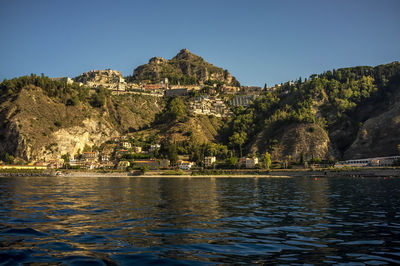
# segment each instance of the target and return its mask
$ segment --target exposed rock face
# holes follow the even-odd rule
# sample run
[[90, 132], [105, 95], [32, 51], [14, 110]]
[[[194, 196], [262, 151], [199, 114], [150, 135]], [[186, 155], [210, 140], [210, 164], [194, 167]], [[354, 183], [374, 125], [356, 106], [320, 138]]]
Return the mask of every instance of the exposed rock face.
[[[64, 154], [67, 153], [73, 155], [83, 151], [85, 146], [89, 146], [89, 147], [100, 144], [114, 136], [119, 136], [118, 132], [114, 130], [108, 125], [104, 121], [100, 121], [96, 119], [85, 119], [81, 126], [77, 126], [66, 128], [62, 128], [53, 133], [52, 137], [57, 145], [56, 148]], [[44, 146], [41, 151], [43, 156], [39, 156], [45, 160], [53, 159], [55, 153], [47, 153]]]
[[167, 60], [161, 57], [154, 57], [150, 59], [149, 62], [149, 63], [158, 64], [166, 63], [167, 61]]
[[[271, 156], [273, 160], [283, 160], [289, 156], [293, 160], [298, 161], [302, 158], [305, 160], [309, 160], [313, 158], [328, 159], [333, 159], [336, 157], [333, 149], [331, 145], [330, 140], [326, 131], [317, 125], [313, 124], [293, 124], [280, 128], [273, 137], [277, 140], [272, 149]], [[250, 149], [254, 152], [264, 153], [266, 150], [260, 150], [267, 147], [265, 144], [266, 140], [265, 131], [257, 137], [257, 139]], [[269, 139], [272, 136], [268, 136]]]
[[67, 106], [56, 99], [48, 97], [40, 87], [29, 86], [21, 90], [15, 99], [10, 99], [0, 104], [0, 157], [8, 153], [27, 161], [41, 161], [61, 158], [62, 154], [68, 153], [73, 155], [86, 146], [100, 145], [112, 137], [121, 135], [132, 129], [138, 129], [145, 125], [149, 125], [154, 119], [155, 114], [162, 110], [163, 104], [158, 97], [142, 96], [138, 95], [110, 96], [104, 108], [93, 108], [88, 104], [81, 103], [75, 106]]
[[121, 73], [121, 72], [109, 69], [104, 70], [93, 70], [84, 73], [79, 76], [74, 78], [75, 82], [80, 82], [90, 87], [95, 87], [102, 86], [106, 88], [112, 89], [125, 90], [127, 85]]
[[181, 83], [181, 85], [197, 83], [202, 84], [207, 81], [210, 80], [222, 82], [227, 85], [236, 86], [240, 86], [240, 83], [226, 70], [217, 67], [207, 62], [202, 58], [190, 52], [186, 49], [182, 49], [176, 56], [169, 60], [164, 59], [160, 57], [155, 57], [150, 59], [148, 64], [140, 66], [134, 70], [133, 77], [136, 82], [143, 82], [148, 81], [156, 83], [162, 81], [167, 77], [170, 83], [171, 84]]
[[397, 147], [400, 143], [400, 103], [396, 103], [387, 111], [373, 118], [367, 120], [359, 131], [356, 139], [349, 149], [345, 152], [344, 157], [346, 159], [367, 158], [366, 157], [384, 156], [397, 155], [399, 151]]
[[2, 126], [1, 132], [3, 136], [3, 140], [0, 144], [0, 149], [3, 154], [7, 152], [27, 161], [47, 160], [60, 158], [62, 154], [69, 153], [73, 156], [80, 148], [82, 152], [84, 145], [92, 146], [99, 144], [113, 135], [118, 135], [109, 122], [101, 117], [96, 110], [91, 110], [91, 118], [87, 117], [84, 106], [67, 106], [51, 98], [44, 94], [41, 88], [31, 86], [22, 90], [14, 101], [3, 103], [1, 107], [2, 114], [8, 118]]

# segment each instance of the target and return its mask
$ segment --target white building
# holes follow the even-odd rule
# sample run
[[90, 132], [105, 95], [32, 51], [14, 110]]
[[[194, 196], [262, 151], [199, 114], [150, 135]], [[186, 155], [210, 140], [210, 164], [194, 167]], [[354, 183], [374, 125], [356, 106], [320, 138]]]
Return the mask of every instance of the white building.
[[150, 153], [155, 151], [156, 149], [160, 149], [161, 147], [161, 145], [159, 144], [152, 144], [149, 149], [149, 151]]
[[182, 161], [180, 165], [179, 164], [179, 169], [184, 170], [190, 170], [192, 168], [193, 164], [192, 162], [186, 161]]
[[106, 163], [107, 162], [110, 160], [110, 155], [108, 154], [101, 154], [100, 159], [102, 163]]
[[127, 149], [130, 149], [132, 146], [130, 142], [122, 142], [121, 144], [123, 145], [121, 146]]
[[246, 168], [255, 168], [256, 166], [257, 164], [258, 166], [258, 158], [256, 157], [252, 158], [246, 158], [245, 160], [245, 164]]
[[214, 156], [206, 156], [204, 159], [204, 166], [207, 167], [212, 166], [212, 164], [216, 162], [216, 157]]
[[342, 161], [337, 162], [334, 167], [336, 168], [349, 167], [357, 167], [378, 166], [390, 166], [394, 164], [396, 162], [400, 160], [400, 156], [390, 156], [386, 157], [377, 157], [373, 158], [357, 159]]

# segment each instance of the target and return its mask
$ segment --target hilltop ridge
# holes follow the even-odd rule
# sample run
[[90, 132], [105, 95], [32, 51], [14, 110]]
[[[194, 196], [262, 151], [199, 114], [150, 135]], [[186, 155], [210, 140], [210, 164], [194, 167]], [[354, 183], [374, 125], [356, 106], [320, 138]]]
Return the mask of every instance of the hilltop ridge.
[[172, 59], [168, 60], [161, 57], [154, 57], [150, 59], [148, 63], [140, 66], [134, 69], [132, 78], [134, 82], [157, 83], [166, 79], [168, 79], [169, 84], [177, 85], [178, 84], [184, 85], [203, 84], [207, 82], [220, 82], [226, 85], [233, 86], [240, 86], [240, 84], [235, 77], [232, 76], [228, 71], [213, 65], [207, 62], [199, 56], [192, 53], [187, 49], [182, 49]]

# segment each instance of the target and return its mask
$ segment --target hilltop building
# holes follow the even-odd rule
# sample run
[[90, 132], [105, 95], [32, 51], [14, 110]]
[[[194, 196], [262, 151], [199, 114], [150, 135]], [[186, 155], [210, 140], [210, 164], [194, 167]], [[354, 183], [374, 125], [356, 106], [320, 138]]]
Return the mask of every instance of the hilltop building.
[[119, 91], [125, 91], [127, 87], [127, 84], [121, 73], [121, 72], [109, 69], [104, 70], [91, 70], [82, 74], [79, 76], [72, 79], [76, 82], [79, 82], [87, 86], [95, 88], [99, 87], [103, 87], [109, 89]]
[[257, 95], [253, 95], [253, 94], [251, 95], [240, 95], [236, 96], [230, 100], [230, 103], [231, 105], [236, 107], [241, 106], [247, 107], [248, 106], [257, 98]]
[[198, 99], [190, 101], [189, 104], [189, 111], [195, 114], [204, 115], [212, 115], [218, 117], [226, 117], [230, 115], [231, 114], [229, 110], [225, 104], [221, 99], [215, 97], [201, 96]]

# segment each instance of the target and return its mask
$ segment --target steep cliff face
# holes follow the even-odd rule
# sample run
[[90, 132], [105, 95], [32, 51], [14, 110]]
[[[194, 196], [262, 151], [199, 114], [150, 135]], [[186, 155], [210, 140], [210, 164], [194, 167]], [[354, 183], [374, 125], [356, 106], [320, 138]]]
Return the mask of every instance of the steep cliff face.
[[166, 78], [168, 78], [170, 84], [195, 84], [197, 83], [202, 84], [207, 81], [216, 81], [224, 83], [227, 85], [240, 86], [240, 83], [226, 70], [217, 67], [207, 62], [202, 58], [190, 52], [186, 49], [182, 49], [176, 56], [169, 60], [158, 57], [151, 58], [149, 63], [136, 68], [133, 73], [133, 79], [137, 82], [143, 82], [147, 81], [154, 82], [158, 82], [162, 81]]
[[397, 102], [388, 110], [375, 117], [368, 119], [363, 125], [358, 132], [357, 137], [348, 150], [347, 149], [344, 155], [345, 159], [372, 157], [381, 156], [388, 156], [395, 155], [399, 152], [397, 147], [400, 143], [400, 102]]
[[252, 152], [259, 153], [263, 153], [268, 149], [271, 153], [271, 158], [274, 160], [282, 160], [289, 157], [293, 160], [297, 161], [304, 160], [308, 160], [315, 158], [333, 159], [337, 157], [329, 139], [327, 132], [319, 126], [315, 124], [291, 124], [279, 128], [274, 132], [270, 132], [270, 130], [266, 129], [257, 136], [250, 148]]
[[60, 155], [67, 153], [73, 155], [83, 151], [86, 146], [93, 147], [91, 146], [99, 145], [112, 137], [120, 135], [119, 133], [113, 129], [111, 125], [102, 119], [94, 118], [95, 119], [85, 118], [80, 126], [74, 126], [66, 128], [61, 128], [51, 134], [50, 139], [56, 144], [53, 149], [48, 147], [42, 147], [40, 151], [41, 153], [37, 157], [43, 160], [47, 160], [60, 158]]
[[56, 159], [60, 158], [62, 154], [70, 153], [72, 155], [87, 146], [99, 145], [114, 136], [123, 134], [132, 129], [137, 129], [151, 123], [154, 119], [155, 114], [162, 109], [163, 104], [158, 97], [140, 96], [141, 95], [112, 96], [108, 98], [104, 107], [100, 108], [93, 108], [87, 103], [80, 103], [75, 106], [67, 106], [58, 99], [47, 96], [40, 87], [29, 86], [24, 88], [12, 98], [2, 102], [0, 106], [0, 157], [8, 153], [27, 161], [38, 161]]
[[91, 146], [98, 143], [99, 140], [109, 137], [113, 134], [112, 125], [106, 120], [101, 118], [97, 110], [91, 109], [84, 105], [72, 106], [67, 106], [44, 94], [42, 89], [34, 86], [30, 86], [21, 90], [14, 101], [10, 101], [2, 103], [2, 114], [6, 119], [2, 121], [3, 123], [1, 132], [4, 138], [1, 142], [0, 146], [3, 154], [7, 152], [28, 161], [34, 160], [53, 159], [59, 158], [62, 154], [66, 153], [75, 154], [79, 149], [82, 150], [85, 145]]

